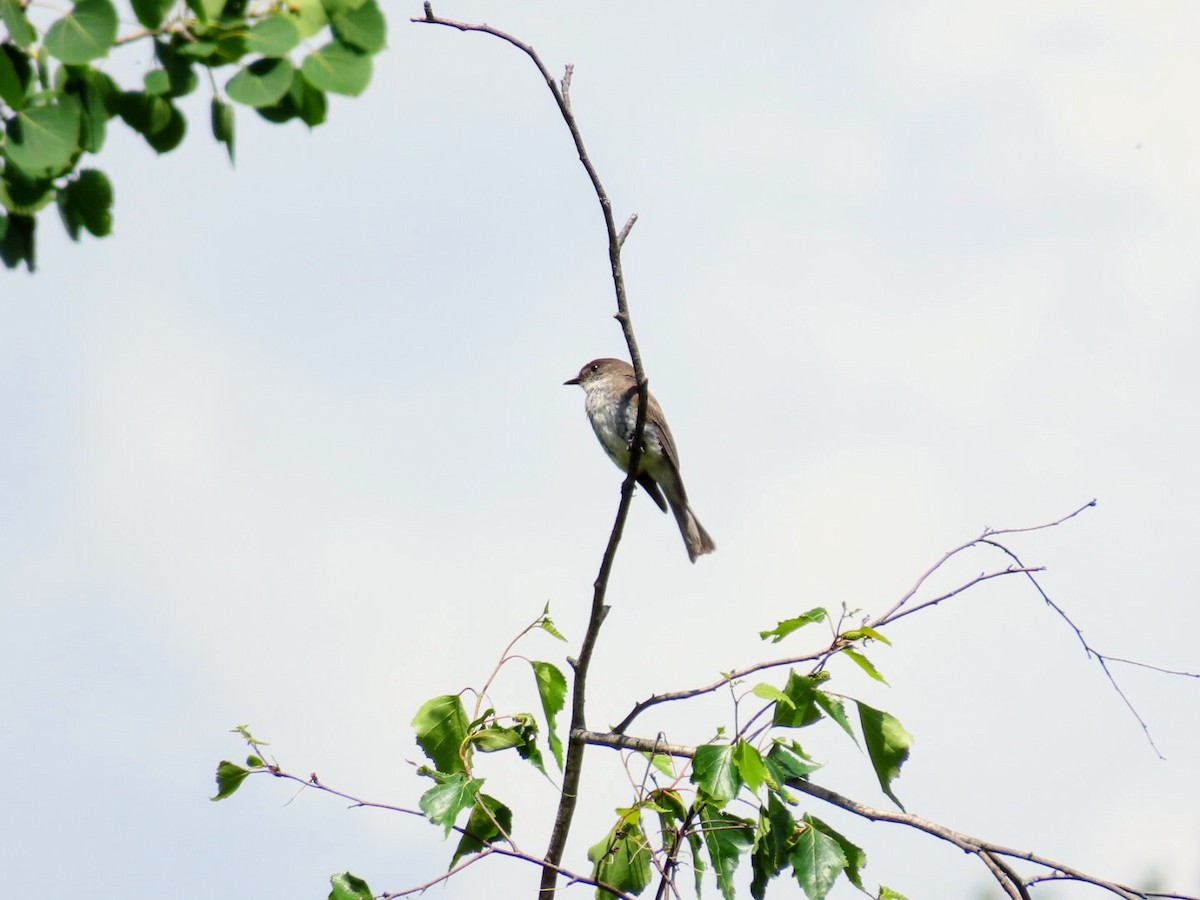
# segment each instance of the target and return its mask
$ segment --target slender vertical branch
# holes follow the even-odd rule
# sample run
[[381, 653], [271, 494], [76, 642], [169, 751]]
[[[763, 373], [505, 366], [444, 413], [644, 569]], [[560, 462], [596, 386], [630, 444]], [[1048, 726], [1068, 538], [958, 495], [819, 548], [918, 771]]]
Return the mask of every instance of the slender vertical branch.
[[618, 308], [615, 317], [620, 324], [634, 370], [639, 392], [638, 411], [626, 477], [622, 485], [617, 512], [594, 586], [591, 611], [578, 658], [572, 661], [574, 676], [571, 720], [561, 796], [545, 857], [539, 896], [544, 900], [554, 897], [560, 870], [558, 865], [562, 858], [576, 806], [586, 743], [579, 737], [586, 729], [586, 691], [587, 677], [596, 642], [608, 608], [605, 604], [608, 583], [627, 517], [643, 448], [643, 437], [648, 406], [648, 383], [632, 326], [621, 262], [621, 248], [637, 218], [633, 215], [619, 231], [613, 217], [611, 201], [588, 154], [571, 108], [570, 93], [573, 66], [566, 66], [561, 82], [557, 81], [532, 47], [514, 36], [485, 24], [471, 24], [437, 17], [429, 0], [424, 3], [424, 17], [412, 21], [445, 26], [465, 32], [481, 32], [503, 40], [525, 53], [537, 68], [554, 98], [600, 205], [607, 235], [610, 266]]

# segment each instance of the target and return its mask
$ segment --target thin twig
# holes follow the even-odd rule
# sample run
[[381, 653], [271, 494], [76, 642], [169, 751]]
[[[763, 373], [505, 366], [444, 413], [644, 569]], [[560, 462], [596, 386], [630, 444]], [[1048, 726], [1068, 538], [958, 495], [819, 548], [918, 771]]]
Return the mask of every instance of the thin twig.
[[[711, 693], [737, 680], [761, 671], [808, 662], [818, 661], [818, 670], [832, 656], [851, 644], [835, 636], [830, 644], [823, 649], [757, 663], [730, 671], [720, 679], [701, 687], [660, 693], [638, 702], [612, 731], [617, 734], [623, 734], [636, 718], [648, 709], [661, 703], [685, 700]], [[975, 584], [1000, 576], [1026, 573], [1024, 568], [1011, 567], [977, 576], [966, 583], [922, 605], [933, 605], [958, 594]], [[870, 622], [871, 627], [878, 628], [908, 613], [902, 611], [889, 620], [882, 616]]]
[[[1095, 659], [1111, 685], [1138, 724], [1151, 748], [1159, 759], [1165, 759], [1154, 740], [1148, 726], [1108, 668], [1106, 656], [1093, 649], [1084, 636], [1082, 631], [1062, 608], [1052, 600], [1032, 573], [1038, 570], [1030, 569], [1025, 572], [1029, 580], [1043, 600], [1073, 631], [1087, 656]], [[980, 542], [997, 548], [1008, 556], [1019, 566], [1023, 566], [1018, 555], [1005, 545], [990, 539], [985, 539]]]
[[1200, 673], [1196, 673], [1188, 671], [1171, 669], [1155, 665], [1105, 654], [1099, 654], [1093, 649], [1093, 653], [1100, 655], [1109, 662], [1114, 662], [1147, 669], [1164, 674], [1194, 678], [1200, 678]]
[[1006, 569], [981, 574], [954, 589], [929, 600], [923, 601], [917, 605], [905, 608], [893, 614], [888, 618], [881, 617], [871, 622], [870, 627], [877, 628], [883, 625], [891, 623], [929, 607], [937, 605], [961, 593], [982, 582], [998, 577], [1014, 574], [1027, 574], [1045, 571], [1044, 567], [1010, 566]]
[[623, 245], [630, 231], [638, 219], [638, 213], [632, 213], [618, 234], [617, 239], [618, 247]]
[[980, 849], [977, 854], [1005, 891], [1015, 900], [1031, 900], [1028, 890], [1017, 873], [1000, 857], [989, 851]]
[[[962, 833], [909, 813], [870, 807], [806, 780], [795, 779], [787, 782], [789, 787], [872, 821], [882, 821], [905, 825], [943, 840], [967, 852], [975, 854], [985, 852], [993, 858], [1000, 857], [1032, 863], [1062, 874], [1072, 880], [1090, 884], [1122, 897], [1139, 898], [1155, 896], [1116, 882], [1101, 879], [1037, 854], [1007, 847]], [[1173, 897], [1177, 900], [1200, 900], [1200, 898], [1169, 894], [1157, 896]]]
[[[274, 777], [296, 783], [348, 801], [352, 808], [369, 808], [380, 809], [426, 819], [426, 815], [421, 811], [361, 798], [329, 786], [320, 781], [315, 773], [306, 778], [288, 772], [275, 765], [269, 765], [252, 771], [251, 774], [269, 774]], [[505, 847], [483, 840], [463, 827], [454, 824], [452, 830], [462, 835], [474, 837], [486, 845], [479, 855], [422, 886], [397, 893], [383, 894], [384, 898], [400, 897], [420, 892], [440, 882], [488, 853], [526, 861], [544, 868], [549, 864], [543, 859], [521, 851], [514, 847]], [[555, 873], [572, 881], [593, 886], [623, 900], [633, 900], [632, 896], [588, 876], [554, 865]]]
[[[1153, 897], [1157, 900], [1198, 900], [1194, 896], [1168, 892], [1148, 891], [1142, 891], [1134, 889], [1129, 889], [1133, 892], [1123, 895], [1138, 900], [1148, 900]], [[1053, 872], [1032, 877], [1025, 881], [1026, 886], [1034, 886], [1038, 884], [1060, 881], [1069, 881], [1076, 882], [1080, 880], [1074, 876], [1061, 872]]]
[[585, 743], [617, 749], [625, 749], [654, 754], [654, 753], [682, 758], [693, 758], [695, 751], [694, 747], [672, 744], [657, 738], [651, 739], [630, 736], [613, 733], [601, 733], [580, 729], [572, 733], [573, 738]]

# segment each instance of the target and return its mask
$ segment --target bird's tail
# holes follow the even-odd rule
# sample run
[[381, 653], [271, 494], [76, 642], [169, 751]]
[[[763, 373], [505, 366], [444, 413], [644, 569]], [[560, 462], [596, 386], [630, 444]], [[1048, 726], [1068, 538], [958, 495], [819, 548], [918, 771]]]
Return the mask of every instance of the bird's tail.
[[685, 544], [690, 561], [694, 563], [699, 556], [713, 552], [716, 548], [715, 542], [695, 517], [687, 503], [677, 503], [671, 502], [671, 507]]

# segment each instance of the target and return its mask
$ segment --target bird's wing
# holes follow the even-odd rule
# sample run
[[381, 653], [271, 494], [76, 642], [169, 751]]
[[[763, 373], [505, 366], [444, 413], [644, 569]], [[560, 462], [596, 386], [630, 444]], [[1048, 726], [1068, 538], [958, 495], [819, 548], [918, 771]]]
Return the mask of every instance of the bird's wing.
[[637, 481], [665, 514], [668, 508], [666, 500], [661, 490], [655, 480], [647, 472], [643, 472], [638, 476]]

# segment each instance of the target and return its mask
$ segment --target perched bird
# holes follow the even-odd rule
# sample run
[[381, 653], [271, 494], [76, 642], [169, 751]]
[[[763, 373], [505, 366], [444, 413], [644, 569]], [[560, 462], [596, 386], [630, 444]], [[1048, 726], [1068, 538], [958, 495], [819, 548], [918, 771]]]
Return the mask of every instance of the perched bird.
[[[639, 397], [635, 371], [631, 365], [619, 359], [601, 358], [587, 363], [574, 378], [567, 380], [564, 384], [581, 386], [585, 392], [585, 409], [594, 431], [607, 454], [624, 473], [628, 471], [631, 444], [636, 426]], [[715, 550], [715, 543], [698, 521], [690, 508], [679, 470], [678, 454], [668, 425], [657, 401], [650, 395], [643, 436], [643, 453], [639, 463], [637, 481], [665, 513], [669, 505], [675, 517], [691, 561]]]

